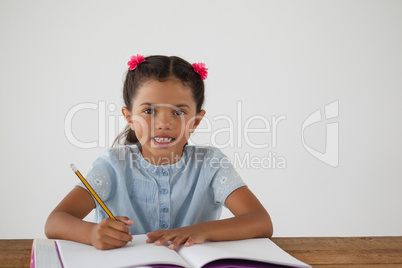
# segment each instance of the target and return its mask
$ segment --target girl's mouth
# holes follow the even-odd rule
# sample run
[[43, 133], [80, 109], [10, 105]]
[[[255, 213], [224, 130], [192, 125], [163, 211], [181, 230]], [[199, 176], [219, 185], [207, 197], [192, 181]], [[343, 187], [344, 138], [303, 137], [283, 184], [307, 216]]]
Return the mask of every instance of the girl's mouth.
[[157, 145], [159, 147], [168, 147], [176, 140], [173, 138], [165, 138], [153, 137], [152, 139], [155, 145]]

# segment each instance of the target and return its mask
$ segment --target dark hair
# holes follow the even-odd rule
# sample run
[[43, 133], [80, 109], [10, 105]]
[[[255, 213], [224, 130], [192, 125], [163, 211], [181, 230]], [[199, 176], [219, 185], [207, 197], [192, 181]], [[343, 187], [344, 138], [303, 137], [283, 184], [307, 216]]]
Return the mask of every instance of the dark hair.
[[[134, 70], [128, 70], [126, 76], [123, 88], [123, 97], [125, 105], [129, 111], [132, 111], [132, 107], [133, 101], [141, 85], [145, 82], [156, 79], [161, 82], [163, 82], [173, 78], [179, 80], [191, 89], [193, 98], [196, 104], [196, 112], [199, 113], [201, 111], [204, 100], [204, 83], [199, 74], [195, 72], [191, 64], [182, 58], [174, 56], [169, 57], [167, 56], [156, 55], [154, 56], [145, 57], [146, 61], [139, 64]], [[140, 146], [138, 139], [133, 131], [128, 124], [125, 129], [117, 136], [112, 145], [119, 144], [122, 139], [124, 139], [124, 145], [136, 144]]]

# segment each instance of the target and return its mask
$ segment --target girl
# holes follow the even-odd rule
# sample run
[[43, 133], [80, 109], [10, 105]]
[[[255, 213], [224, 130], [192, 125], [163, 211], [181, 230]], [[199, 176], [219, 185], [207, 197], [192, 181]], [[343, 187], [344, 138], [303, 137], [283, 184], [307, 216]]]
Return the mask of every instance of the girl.
[[[124, 144], [107, 150], [95, 160], [86, 178], [107, 206], [117, 217], [117, 221], [110, 219], [81, 183], [75, 187], [50, 214], [45, 225], [45, 233], [48, 238], [72, 240], [93, 245], [99, 249], [109, 249], [121, 247], [132, 239], [131, 234], [147, 234], [147, 242], [162, 245], [170, 242], [169, 248], [173, 249], [182, 243], [186, 246], [207, 241], [235, 240], [258, 237], [272, 237], [273, 229], [269, 214], [241, 179], [227, 158], [219, 149], [205, 146], [187, 146], [187, 141], [206, 113], [202, 108], [204, 100], [204, 80], [208, 74], [204, 63], [192, 64], [178, 57], [154, 56], [144, 57], [138, 55], [131, 58], [123, 89], [125, 106], [122, 111], [128, 123], [126, 129], [116, 139], [114, 144], [124, 138]], [[219, 220], [223, 204], [234, 214], [232, 218]], [[95, 207], [95, 223], [81, 220]]]

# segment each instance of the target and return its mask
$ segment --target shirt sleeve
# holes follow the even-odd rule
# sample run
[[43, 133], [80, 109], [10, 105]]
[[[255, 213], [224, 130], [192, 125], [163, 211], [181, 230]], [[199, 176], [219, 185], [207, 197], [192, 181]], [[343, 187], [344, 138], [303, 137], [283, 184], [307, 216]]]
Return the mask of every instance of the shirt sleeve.
[[[114, 195], [115, 189], [116, 177], [116, 173], [113, 167], [110, 157], [107, 153], [103, 153], [103, 154], [93, 161], [92, 165], [87, 174], [85, 178], [99, 197], [103, 202], [107, 202]], [[77, 185], [86, 189], [86, 188], [82, 182], [79, 182]], [[98, 205], [97, 201], [94, 199], [97, 207]]]
[[211, 149], [207, 156], [206, 162], [212, 173], [212, 177], [211, 186], [213, 191], [214, 197], [215, 202], [223, 205], [226, 207], [225, 203], [226, 199], [232, 192], [238, 188], [246, 185], [243, 181], [238, 173], [235, 169], [230, 160], [220, 149], [211, 147]]

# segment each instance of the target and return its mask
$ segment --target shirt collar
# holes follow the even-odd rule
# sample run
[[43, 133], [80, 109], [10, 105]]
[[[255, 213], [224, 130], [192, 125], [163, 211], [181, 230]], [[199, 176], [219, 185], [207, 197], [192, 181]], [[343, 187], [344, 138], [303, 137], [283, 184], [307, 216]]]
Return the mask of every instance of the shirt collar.
[[130, 148], [134, 154], [132, 160], [138, 162], [136, 163], [138, 167], [146, 170], [149, 172], [154, 173], [158, 173], [163, 171], [167, 171], [170, 173], [175, 173], [180, 170], [184, 169], [188, 156], [188, 147], [187, 145], [184, 147], [182, 156], [179, 161], [173, 164], [163, 165], [154, 165], [150, 163], [143, 158], [142, 154], [137, 145], [130, 145]]

